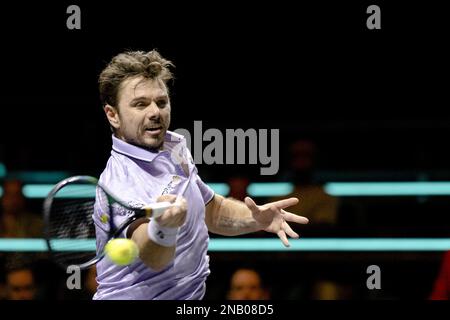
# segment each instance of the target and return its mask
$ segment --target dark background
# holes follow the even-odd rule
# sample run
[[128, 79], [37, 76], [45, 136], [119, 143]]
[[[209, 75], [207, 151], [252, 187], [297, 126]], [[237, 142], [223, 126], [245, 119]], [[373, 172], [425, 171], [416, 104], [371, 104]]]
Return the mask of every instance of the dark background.
[[380, 2], [382, 14], [382, 30], [366, 29], [366, 8], [372, 2], [305, 2], [301, 4], [282, 2], [264, 4], [223, 1], [182, 4], [139, 1], [117, 4], [80, 1], [82, 30], [67, 30], [66, 25], [68, 3], [19, 3], [3, 7], [0, 28], [2, 37], [2, 99], [0, 157], [10, 169], [63, 169], [100, 172], [108, 156], [110, 135], [97, 94], [97, 76], [112, 56], [126, 49], [148, 50], [156, 48], [176, 65], [172, 96], [173, 118], [172, 128], [192, 128], [194, 120], [203, 120], [203, 128], [280, 128], [283, 142], [298, 137], [308, 137], [318, 142], [321, 152], [321, 168], [335, 170], [448, 170], [450, 153], [446, 147], [450, 124], [447, 93], [449, 64], [448, 31], [444, 7], [438, 2], [422, 2], [400, 1], [395, 4]]
[[[294, 2], [218, 1], [187, 3], [140, 1], [128, 1], [115, 4], [103, 1], [38, 2], [2, 5], [0, 20], [1, 43], [0, 160], [10, 170], [67, 170], [73, 173], [100, 175], [109, 156], [111, 137], [98, 97], [97, 78], [102, 69], [113, 56], [125, 50], [150, 50], [156, 47], [163, 56], [174, 62], [176, 79], [171, 87], [172, 103], [172, 128], [192, 128], [194, 119], [203, 121], [203, 128], [275, 128], [280, 129], [282, 165], [286, 164], [286, 148], [290, 141], [305, 137], [316, 142], [319, 148], [319, 170], [352, 181], [363, 175], [370, 181], [416, 180], [421, 177], [433, 180], [450, 179], [450, 153], [447, 140], [450, 136], [449, 89], [449, 38], [448, 11], [441, 1], [398, 1], [393, 2], [319, 1]], [[377, 262], [387, 270], [385, 298], [427, 298], [438, 269], [441, 254], [339, 256], [318, 254], [314, 255], [291, 256], [250, 256], [266, 273], [279, 298], [292, 298], [282, 288], [282, 283], [308, 275], [310, 282], [324, 274], [355, 287], [354, 297], [365, 290], [365, 266]], [[380, 233], [396, 237], [412, 235], [447, 236], [449, 207], [445, 198], [430, 202], [414, 198], [369, 203], [366, 211], [371, 230], [352, 230], [353, 234], [375, 236]], [[208, 298], [221, 298], [232, 268], [239, 266], [242, 256], [213, 254]], [[244, 171], [254, 180], [260, 179], [254, 166], [200, 166], [200, 172], [211, 181], [221, 181], [232, 172]], [[368, 30], [366, 9], [371, 3], [381, 6], [382, 30]], [[81, 30], [68, 30], [66, 9], [71, 3], [81, 6]], [[274, 257], [286, 271], [281, 279], [274, 279], [272, 269]], [[396, 227], [407, 225], [414, 233], [405, 233]], [[414, 219], [425, 215], [427, 219], [421, 225]], [[308, 293], [302, 292], [292, 296], [306, 298]], [[266, 180], [276, 180], [280, 177], [262, 177]]]

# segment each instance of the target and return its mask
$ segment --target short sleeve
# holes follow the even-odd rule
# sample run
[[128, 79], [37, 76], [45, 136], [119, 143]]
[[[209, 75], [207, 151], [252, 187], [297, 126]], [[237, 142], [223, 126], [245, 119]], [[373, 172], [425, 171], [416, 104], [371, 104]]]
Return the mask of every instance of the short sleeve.
[[199, 189], [202, 197], [205, 204], [206, 205], [212, 200], [215, 194], [215, 193], [207, 184], [203, 182], [199, 175], [196, 175], [196, 182]]

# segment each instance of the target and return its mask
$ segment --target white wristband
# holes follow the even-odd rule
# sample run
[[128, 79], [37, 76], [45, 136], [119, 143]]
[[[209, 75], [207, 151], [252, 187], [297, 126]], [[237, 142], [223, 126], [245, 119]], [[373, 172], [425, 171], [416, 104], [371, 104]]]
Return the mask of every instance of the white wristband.
[[149, 238], [154, 242], [162, 246], [171, 247], [175, 245], [179, 228], [164, 227], [159, 225], [155, 219], [151, 219], [148, 225], [148, 230], [147, 228]]

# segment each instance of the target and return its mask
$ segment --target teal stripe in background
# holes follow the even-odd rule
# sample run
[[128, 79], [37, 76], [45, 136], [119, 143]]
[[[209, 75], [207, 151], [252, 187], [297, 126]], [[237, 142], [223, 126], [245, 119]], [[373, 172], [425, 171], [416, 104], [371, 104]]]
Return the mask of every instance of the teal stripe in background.
[[13, 238], [0, 238], [0, 252], [38, 252], [47, 251], [47, 247], [44, 239], [25, 239], [17, 238], [19, 239]]
[[[366, 196], [450, 196], [450, 182], [356, 182], [352, 183], [346, 182], [332, 182], [324, 185], [325, 192], [331, 195], [340, 197], [351, 196], [355, 197]], [[257, 197], [286, 196], [294, 190], [294, 185], [291, 183], [251, 183], [247, 190], [248, 196]], [[26, 184], [23, 188], [24, 195], [28, 198], [45, 198], [55, 184]], [[227, 197], [231, 189], [227, 183], [209, 183], [208, 185], [217, 193]], [[79, 197], [84, 197], [87, 195], [81, 192]], [[0, 197], [4, 191], [0, 186]], [[83, 189], [82, 184], [78, 188]], [[92, 191], [88, 191], [89, 196]]]
[[252, 183], [247, 187], [247, 192], [249, 196], [258, 197], [281, 196], [289, 194], [295, 189], [292, 183]]
[[[331, 182], [324, 185], [325, 192], [331, 195], [343, 197], [344, 196], [428, 196], [446, 196], [450, 195], [450, 182], [445, 181], [441, 182], [416, 182], [411, 182]], [[253, 183], [249, 185], [247, 192], [251, 196], [259, 197], [276, 196], [284, 196], [290, 194], [294, 189], [293, 183]]]
[[[58, 193], [58, 197], [63, 198], [91, 198], [95, 197], [96, 189], [95, 185], [83, 184], [73, 185], [67, 186], [62, 189]], [[47, 196], [54, 186], [55, 185], [25, 185], [22, 190], [25, 197], [30, 198], [44, 198]]]
[[211, 239], [210, 251], [310, 251], [445, 251], [450, 250], [450, 239], [425, 239], [421, 238], [401, 239], [358, 238], [352, 239], [339, 238], [321, 239], [289, 239], [291, 246], [290, 248], [285, 248], [279, 239]]
[[[265, 238], [239, 239], [210, 239], [209, 248], [209, 252], [218, 252], [231, 251], [238, 252], [261, 251], [281, 251], [285, 252], [302, 251], [388, 251], [396, 252], [413, 251], [446, 251], [450, 250], [450, 238], [356, 238], [352, 239], [344, 238], [326, 238], [290, 239], [291, 248], [285, 248], [279, 239], [275, 238], [271, 239]], [[42, 239], [0, 239], [0, 252], [15, 252], [19, 251], [26, 252], [38, 252], [47, 251], [46, 242]], [[83, 251], [91, 251], [95, 250], [95, 239], [89, 239], [87, 240], [60, 240], [60, 245], [66, 247], [70, 244], [70, 251], [81, 249]]]
[[19, 171], [17, 172], [12, 172], [8, 173], [8, 177], [14, 178], [18, 179], [27, 183], [42, 184], [55, 184], [64, 179], [70, 177], [70, 172], [64, 171]]
[[227, 183], [208, 183], [208, 185], [214, 192], [223, 196], [227, 196], [229, 194], [230, 188]]
[[450, 182], [362, 182], [354, 183], [341, 182], [337, 183], [327, 183], [325, 186], [325, 190], [328, 194], [336, 196], [413, 196], [417, 196], [436, 195], [434, 196], [450, 195]]
[[37, 185], [25, 185], [22, 190], [23, 193], [25, 197], [30, 198], [45, 198], [54, 186], [55, 185], [49, 184], [41, 184]]

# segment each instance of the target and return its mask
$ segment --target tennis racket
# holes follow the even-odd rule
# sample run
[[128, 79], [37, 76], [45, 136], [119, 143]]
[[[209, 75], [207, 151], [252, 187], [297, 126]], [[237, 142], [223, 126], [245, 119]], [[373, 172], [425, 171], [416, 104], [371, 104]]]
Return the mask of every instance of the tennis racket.
[[[108, 241], [119, 236], [132, 222], [141, 217], [155, 218], [160, 216], [169, 208], [178, 203], [160, 202], [138, 208], [128, 205], [103, 185], [95, 178], [90, 176], [75, 176], [63, 180], [54, 186], [44, 201], [44, 224], [45, 238], [49, 252], [54, 260], [65, 269], [70, 266], [78, 266], [81, 270], [86, 269], [100, 261], [105, 256], [104, 247]], [[108, 213], [101, 213], [100, 223], [103, 229], [107, 230], [108, 238], [103, 244], [95, 240], [94, 205], [97, 201], [102, 209], [109, 209]], [[117, 212], [124, 216], [125, 220], [118, 225], [114, 223], [114, 216]]]

